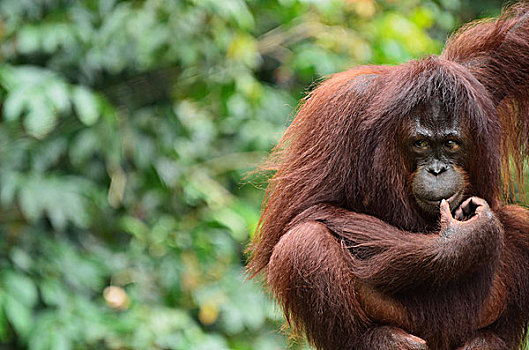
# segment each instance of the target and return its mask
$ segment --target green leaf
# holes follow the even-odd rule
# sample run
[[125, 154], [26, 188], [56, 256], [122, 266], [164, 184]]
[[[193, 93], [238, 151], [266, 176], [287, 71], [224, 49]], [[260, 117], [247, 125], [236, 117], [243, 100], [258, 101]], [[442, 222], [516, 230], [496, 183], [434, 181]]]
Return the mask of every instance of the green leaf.
[[43, 301], [48, 305], [58, 306], [63, 305], [68, 301], [68, 297], [63, 285], [62, 285], [56, 281], [50, 280], [46, 280], [41, 283], [40, 288], [41, 293]]
[[34, 52], [38, 50], [40, 46], [40, 35], [39, 28], [35, 26], [26, 26], [19, 31], [17, 39], [18, 49], [23, 53], [29, 53]]
[[1, 177], [0, 186], [1, 189], [0, 194], [0, 201], [3, 205], [8, 206], [13, 203], [16, 193], [18, 187], [21, 179], [19, 174], [10, 171], [8, 172], [4, 172]]
[[28, 186], [22, 186], [19, 193], [18, 198], [20, 204], [20, 208], [22, 212], [27, 219], [31, 221], [35, 221], [40, 218], [43, 212], [43, 209], [40, 202], [41, 198], [35, 191], [31, 184]]
[[49, 350], [70, 350], [72, 347], [71, 342], [68, 336], [63, 331], [56, 329], [51, 331], [51, 342]]
[[70, 107], [70, 103], [68, 91], [67, 86], [59, 81], [57, 81], [50, 84], [49, 85], [46, 90], [46, 94], [51, 101], [55, 107], [59, 112], [64, 113], [68, 111]]
[[[68, 324], [65, 326], [61, 316], [65, 314], [54, 313], [47, 311], [43, 312], [40, 312], [34, 323], [35, 324], [29, 337], [28, 346], [29, 350], [63, 350], [72, 349], [71, 329]], [[71, 317], [74, 315], [68, 315]]]
[[17, 333], [23, 337], [27, 337], [30, 333], [31, 329], [33, 326], [33, 318], [32, 314], [31, 309], [12, 296], [10, 295], [6, 295], [4, 301], [4, 310], [8, 319]]
[[23, 89], [17, 89], [7, 95], [7, 97], [4, 103], [4, 115], [7, 121], [12, 121], [18, 119], [25, 109], [27, 105], [27, 100], [26, 91]]
[[10, 258], [15, 266], [20, 269], [27, 272], [28, 271], [32, 268], [34, 261], [31, 255], [23, 249], [20, 247], [15, 247], [10, 250]]
[[72, 96], [76, 111], [79, 118], [85, 125], [93, 125], [98, 119], [100, 115], [98, 104], [98, 102], [95, 96], [91, 91], [86, 88], [82, 87], [74, 87]]
[[236, 240], [241, 242], [248, 238], [248, 230], [244, 218], [236, 211], [231, 208], [223, 208], [223, 209], [216, 211], [214, 218], [218, 222], [229, 229], [231, 234]]
[[2, 276], [2, 284], [4, 288], [5, 292], [18, 301], [29, 308], [35, 306], [38, 300], [38, 295], [36, 287], [32, 279], [25, 275], [17, 273], [10, 271], [5, 271]]
[[56, 116], [52, 107], [45, 99], [44, 95], [36, 95], [31, 101], [29, 110], [24, 120], [24, 126], [29, 134], [39, 139], [43, 138], [52, 130], [53, 130], [56, 124]]

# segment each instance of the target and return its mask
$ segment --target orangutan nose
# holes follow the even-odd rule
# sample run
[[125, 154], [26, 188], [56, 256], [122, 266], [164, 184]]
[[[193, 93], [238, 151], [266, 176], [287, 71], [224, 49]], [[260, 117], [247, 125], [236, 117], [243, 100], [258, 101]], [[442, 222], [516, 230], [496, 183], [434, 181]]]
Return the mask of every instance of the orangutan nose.
[[437, 176], [447, 171], [448, 167], [446, 164], [436, 161], [435, 161], [426, 168], [427, 172], [435, 176]]

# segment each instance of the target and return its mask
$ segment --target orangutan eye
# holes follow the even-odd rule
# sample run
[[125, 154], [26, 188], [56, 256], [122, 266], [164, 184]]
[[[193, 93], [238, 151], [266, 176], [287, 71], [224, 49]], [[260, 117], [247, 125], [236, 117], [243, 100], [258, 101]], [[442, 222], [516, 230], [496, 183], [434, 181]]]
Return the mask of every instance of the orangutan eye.
[[444, 145], [445, 145], [446, 148], [453, 151], [458, 149], [459, 147], [459, 143], [457, 141], [451, 140], [447, 140]]
[[426, 140], [422, 139], [414, 142], [414, 146], [419, 149], [422, 150], [427, 150], [430, 146], [429, 142]]

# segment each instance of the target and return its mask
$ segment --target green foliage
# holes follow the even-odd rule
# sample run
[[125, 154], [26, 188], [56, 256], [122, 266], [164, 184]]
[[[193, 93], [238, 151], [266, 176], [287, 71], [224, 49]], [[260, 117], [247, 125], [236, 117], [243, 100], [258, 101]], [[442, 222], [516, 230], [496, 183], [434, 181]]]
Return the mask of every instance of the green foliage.
[[151, 0], [139, 1], [1, 0], [0, 5], [0, 205], [0, 343], [13, 349], [282, 349], [289, 342], [277, 331], [283, 320], [259, 286], [244, 279], [245, 248], [258, 220], [263, 191], [247, 183], [246, 174], [254, 169], [278, 139], [305, 88], [322, 76], [360, 64], [397, 62], [439, 51], [447, 31], [458, 21], [459, 0], [439, 1], [305, 0]]

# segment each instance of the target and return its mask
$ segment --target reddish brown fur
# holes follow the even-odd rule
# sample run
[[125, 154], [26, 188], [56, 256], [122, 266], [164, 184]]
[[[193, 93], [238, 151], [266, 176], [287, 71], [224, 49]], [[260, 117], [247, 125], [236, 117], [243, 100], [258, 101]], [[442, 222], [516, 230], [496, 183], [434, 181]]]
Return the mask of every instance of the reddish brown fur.
[[[264, 270], [273, 294], [283, 307], [289, 323], [307, 336], [309, 342], [322, 349], [375, 349], [414, 348], [391, 339], [395, 327], [426, 340], [430, 349], [451, 349], [466, 344], [465, 349], [507, 349], [520, 347], [529, 319], [529, 213], [520, 207], [502, 205], [500, 199], [509, 177], [505, 170], [512, 159], [519, 181], [529, 149], [529, 5], [524, 2], [508, 10], [497, 20], [468, 25], [453, 36], [440, 57], [430, 57], [396, 66], [364, 66], [333, 75], [308, 96], [264, 169], [277, 171], [270, 183], [258, 231], [251, 249], [250, 275], [255, 276]], [[460, 117], [474, 144], [467, 174], [469, 184], [468, 195], [485, 198], [495, 214], [497, 225], [481, 228], [482, 234], [467, 233], [463, 241], [439, 242], [439, 222], [421, 216], [410, 197], [409, 184], [411, 173], [399, 149], [399, 137], [413, 109], [432, 99], [440, 100], [453, 115]]]

